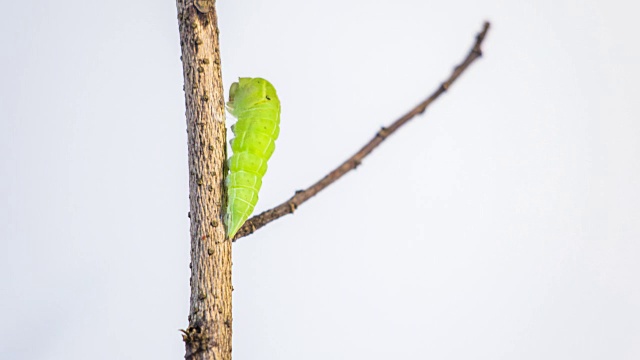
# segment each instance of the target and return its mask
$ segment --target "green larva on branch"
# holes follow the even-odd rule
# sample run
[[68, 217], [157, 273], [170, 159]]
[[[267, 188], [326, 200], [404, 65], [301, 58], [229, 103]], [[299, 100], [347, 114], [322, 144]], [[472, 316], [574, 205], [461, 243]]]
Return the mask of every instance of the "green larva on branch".
[[262, 178], [267, 170], [267, 163], [275, 148], [275, 142], [279, 134], [280, 112], [280, 103], [273, 85], [263, 78], [240, 78], [238, 82], [234, 82], [230, 87], [227, 109], [238, 120], [231, 128], [236, 137], [230, 141], [233, 154], [228, 160], [228, 165], [230, 172], [226, 180], [226, 184], [228, 192], [228, 204], [225, 221], [229, 238], [233, 237], [252, 213], [258, 200], [258, 194], [262, 184]]

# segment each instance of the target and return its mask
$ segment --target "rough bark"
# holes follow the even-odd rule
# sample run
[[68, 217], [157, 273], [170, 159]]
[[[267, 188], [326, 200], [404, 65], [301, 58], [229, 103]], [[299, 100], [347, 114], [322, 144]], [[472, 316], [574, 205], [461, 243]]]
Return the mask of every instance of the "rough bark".
[[184, 78], [188, 145], [190, 213], [191, 262], [189, 327], [182, 331], [186, 349], [185, 359], [231, 360], [232, 324], [231, 241], [227, 239], [222, 219], [225, 202], [224, 177], [224, 166], [226, 158], [226, 134], [224, 101], [219, 51], [217, 16], [213, 5], [205, 9], [200, 1], [197, 8], [191, 0], [176, 0], [177, 5]]

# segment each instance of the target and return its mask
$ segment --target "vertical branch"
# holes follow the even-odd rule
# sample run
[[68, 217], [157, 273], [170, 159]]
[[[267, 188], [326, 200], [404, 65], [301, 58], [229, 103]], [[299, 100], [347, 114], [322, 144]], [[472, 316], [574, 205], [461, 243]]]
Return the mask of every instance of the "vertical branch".
[[189, 327], [182, 331], [186, 349], [185, 359], [231, 360], [232, 315], [231, 308], [232, 291], [231, 276], [231, 241], [227, 239], [222, 219], [225, 200], [224, 183], [224, 163], [226, 159], [226, 137], [224, 100], [220, 64], [217, 16], [213, 5], [205, 9], [200, 0], [197, 8], [191, 0], [176, 0], [177, 4], [183, 67], [188, 145], [190, 216], [191, 262]]

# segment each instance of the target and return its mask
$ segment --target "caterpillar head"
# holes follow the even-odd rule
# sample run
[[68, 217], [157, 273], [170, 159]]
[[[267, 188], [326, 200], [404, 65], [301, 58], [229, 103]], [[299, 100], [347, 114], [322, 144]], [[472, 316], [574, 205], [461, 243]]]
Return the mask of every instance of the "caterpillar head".
[[227, 108], [232, 115], [236, 115], [235, 113], [236, 109], [246, 109], [256, 105], [268, 102], [279, 102], [275, 89], [270, 82], [262, 78], [239, 78], [239, 81], [232, 84], [229, 93], [229, 100], [227, 103]]

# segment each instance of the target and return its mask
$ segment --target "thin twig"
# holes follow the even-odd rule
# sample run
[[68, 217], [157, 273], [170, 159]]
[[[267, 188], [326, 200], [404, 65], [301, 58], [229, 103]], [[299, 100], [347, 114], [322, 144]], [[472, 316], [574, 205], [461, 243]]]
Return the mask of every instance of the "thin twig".
[[476, 40], [472, 48], [462, 63], [454, 68], [454, 70], [447, 80], [443, 82], [435, 92], [403, 116], [387, 127], [383, 127], [365, 146], [335, 169], [307, 189], [296, 191], [295, 195], [285, 202], [273, 208], [253, 217], [247, 221], [235, 236], [234, 241], [242, 237], [249, 235], [269, 223], [285, 215], [293, 213], [300, 205], [361, 164], [362, 160], [384, 141], [388, 137], [410, 120], [416, 116], [423, 113], [429, 105], [435, 101], [440, 95], [447, 91], [457, 78], [478, 58], [482, 56], [481, 46], [490, 27], [490, 23], [485, 21], [482, 31], [476, 36]]

